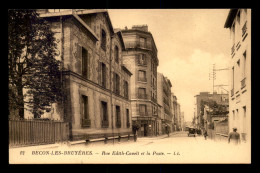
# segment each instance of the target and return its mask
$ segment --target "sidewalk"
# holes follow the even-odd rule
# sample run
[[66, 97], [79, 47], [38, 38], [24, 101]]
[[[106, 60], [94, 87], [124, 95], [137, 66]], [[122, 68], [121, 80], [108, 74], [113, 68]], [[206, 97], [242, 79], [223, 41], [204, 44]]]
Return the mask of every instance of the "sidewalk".
[[[150, 139], [155, 140], [161, 139], [168, 138], [168, 135], [166, 134], [157, 136], [141, 137], [138, 137], [138, 140], [152, 140]], [[169, 134], [170, 137], [174, 135], [178, 134], [178, 132], [174, 132]]]

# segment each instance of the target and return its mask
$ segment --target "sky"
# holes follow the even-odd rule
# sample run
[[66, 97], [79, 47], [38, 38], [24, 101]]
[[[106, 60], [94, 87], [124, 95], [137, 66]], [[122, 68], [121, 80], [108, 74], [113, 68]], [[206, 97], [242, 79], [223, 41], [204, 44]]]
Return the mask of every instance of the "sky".
[[[213, 87], [213, 81], [209, 79], [209, 73], [214, 63], [216, 69], [228, 68], [230, 53], [230, 32], [224, 26], [229, 10], [230, 9], [109, 9], [108, 11], [112, 24], [114, 28], [132, 28], [133, 25], [148, 25], [148, 29], [153, 35], [158, 51], [159, 67], [158, 65], [157, 71], [161, 73], [169, 79], [173, 86], [171, 90], [176, 95], [181, 107], [181, 111], [184, 112], [184, 117], [185, 121], [192, 121], [194, 114], [195, 95], [197, 95], [201, 92], [208, 92], [212, 93]], [[229, 76], [228, 70], [216, 71], [216, 80], [214, 81], [215, 85], [230, 85], [228, 80]], [[215, 92], [222, 93], [228, 93], [219, 87], [215, 87]], [[227, 86], [223, 86], [224, 89], [229, 90]]]

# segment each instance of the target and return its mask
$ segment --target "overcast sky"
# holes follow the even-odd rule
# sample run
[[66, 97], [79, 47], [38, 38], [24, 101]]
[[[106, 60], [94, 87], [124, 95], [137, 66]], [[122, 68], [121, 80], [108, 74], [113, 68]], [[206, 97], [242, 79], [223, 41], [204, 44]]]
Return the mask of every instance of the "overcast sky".
[[[177, 97], [178, 101], [181, 105], [181, 109], [184, 113], [185, 121], [191, 121], [194, 114], [194, 106], [195, 100], [194, 96], [202, 92], [212, 92], [212, 80], [209, 80], [209, 72], [212, 68], [212, 64], [215, 63], [216, 69], [227, 68], [228, 66], [230, 55], [230, 35], [229, 30], [224, 28], [224, 24], [229, 11], [228, 9], [154, 9], [150, 10], [133, 9], [129, 10], [123, 9], [114, 9], [112, 10], [108, 10], [114, 28], [124, 28], [126, 25], [129, 29], [134, 25], [148, 24], [148, 29], [153, 35], [158, 51], [158, 55], [159, 63], [158, 72], [163, 73], [166, 77], [170, 79], [173, 86], [172, 91]], [[215, 85], [229, 85], [228, 79], [229, 75], [228, 71], [219, 71], [216, 75]], [[216, 86], [215, 91], [226, 93], [226, 91]], [[229, 90], [227, 86], [223, 88]]]

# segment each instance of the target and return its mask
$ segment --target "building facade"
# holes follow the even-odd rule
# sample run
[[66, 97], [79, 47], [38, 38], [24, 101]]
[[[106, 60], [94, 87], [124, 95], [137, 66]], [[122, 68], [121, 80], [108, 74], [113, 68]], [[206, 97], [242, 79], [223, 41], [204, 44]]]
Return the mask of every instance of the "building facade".
[[141, 127], [139, 131], [138, 130], [138, 135], [143, 136], [150, 136], [159, 134], [160, 123], [158, 115], [157, 92], [157, 66], [159, 65], [159, 61], [157, 57], [157, 50], [152, 34], [148, 30], [148, 25], [143, 25], [141, 26], [134, 26], [130, 29], [124, 28], [126, 29], [121, 30], [126, 49], [123, 53], [123, 64], [130, 70], [133, 75], [131, 78], [131, 98], [132, 116], [132, 120], [137, 122]]
[[241, 134], [243, 142], [251, 139], [251, 76], [251, 9], [231, 9], [227, 17], [224, 27], [229, 29], [232, 41], [231, 49], [230, 62], [230, 91], [229, 122], [229, 131], [232, 131], [232, 127], [236, 127], [238, 132]]
[[122, 53], [125, 48], [121, 32], [114, 32], [107, 10], [56, 10], [39, 10], [40, 16], [48, 21], [56, 37], [59, 56], [58, 57], [62, 63], [64, 85], [66, 96], [63, 105], [57, 104], [49, 114], [52, 117], [58, 117], [62, 120], [69, 123], [70, 140], [80, 140], [100, 136], [109, 136], [129, 134], [132, 132], [132, 128], [130, 94], [130, 78], [132, 74], [123, 64], [122, 57]]
[[173, 124], [172, 120], [173, 118], [173, 110], [171, 98], [171, 89], [172, 85], [169, 79], [162, 74], [161, 73], [157, 73], [157, 98], [158, 104], [162, 106], [161, 113], [161, 124], [162, 134], [166, 133], [165, 132], [165, 127], [167, 124], [170, 128], [170, 132], [172, 132], [172, 128]]
[[172, 129], [173, 131], [177, 131], [177, 122], [178, 124], [177, 119], [178, 114], [177, 109], [177, 103], [178, 105], [177, 101], [177, 97], [172, 93], [171, 94], [171, 99], [173, 114], [172, 120], [173, 124]]
[[203, 116], [204, 112], [204, 107], [203, 109], [202, 105], [203, 100], [204, 102], [215, 101], [217, 104], [224, 105], [228, 106], [229, 104], [228, 94], [217, 94], [217, 92], [215, 92], [212, 94], [211, 94], [208, 92], [200, 92], [200, 94], [195, 96], [195, 113], [194, 111], [196, 122], [196, 128], [200, 129], [204, 129], [205, 125], [204, 127], [205, 120]]

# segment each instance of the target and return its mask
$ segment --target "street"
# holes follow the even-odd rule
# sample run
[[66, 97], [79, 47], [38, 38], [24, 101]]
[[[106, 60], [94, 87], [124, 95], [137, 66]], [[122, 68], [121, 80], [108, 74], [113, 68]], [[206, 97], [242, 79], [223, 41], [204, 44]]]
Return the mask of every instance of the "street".
[[10, 162], [19, 163], [27, 162], [34, 163], [149, 163], [193, 163], [235, 163], [250, 162], [250, 151], [247, 151], [248, 146], [242, 144], [239, 146], [231, 146], [224, 142], [216, 142], [209, 139], [205, 140], [203, 136], [189, 137], [187, 136], [187, 132], [177, 132], [171, 133], [170, 137], [164, 135], [152, 138], [138, 138], [137, 142], [133, 142], [133, 141], [110, 144], [85, 145], [83, 144], [70, 146], [64, 145], [60, 145], [53, 147], [41, 146], [43, 147], [27, 147], [10, 149]]

